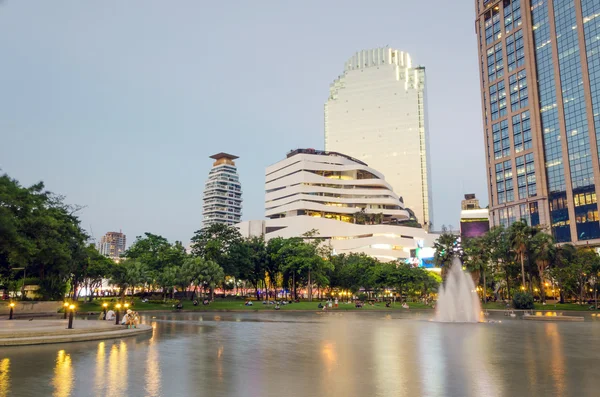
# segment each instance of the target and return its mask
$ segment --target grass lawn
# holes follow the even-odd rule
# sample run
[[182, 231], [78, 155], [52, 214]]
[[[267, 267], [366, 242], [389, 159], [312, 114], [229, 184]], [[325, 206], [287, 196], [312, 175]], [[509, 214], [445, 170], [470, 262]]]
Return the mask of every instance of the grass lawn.
[[[208, 305], [203, 305], [193, 306], [192, 302], [188, 300], [183, 300], [183, 310], [188, 311], [245, 311], [249, 312], [262, 311], [274, 311], [274, 305], [264, 305], [260, 302], [253, 301], [253, 306], [245, 306], [243, 300], [224, 300], [218, 299]], [[384, 303], [376, 303], [374, 306], [366, 305], [362, 308], [356, 308], [354, 304], [340, 303], [338, 308], [333, 308], [334, 311], [353, 311], [404, 310], [400, 303], [393, 304], [390, 308], [386, 308]], [[173, 310], [173, 302], [165, 303], [144, 303], [135, 298], [133, 308], [137, 311], [166, 311]], [[79, 312], [98, 312], [102, 311], [102, 304], [105, 302], [109, 304], [109, 309], [115, 307], [116, 301], [98, 299], [91, 302], [84, 303], [80, 300], [77, 310]], [[311, 302], [304, 302], [282, 305], [280, 311], [295, 311], [299, 310], [312, 311], [318, 311], [318, 300]], [[420, 303], [409, 303], [410, 309], [431, 309], [431, 307]]]

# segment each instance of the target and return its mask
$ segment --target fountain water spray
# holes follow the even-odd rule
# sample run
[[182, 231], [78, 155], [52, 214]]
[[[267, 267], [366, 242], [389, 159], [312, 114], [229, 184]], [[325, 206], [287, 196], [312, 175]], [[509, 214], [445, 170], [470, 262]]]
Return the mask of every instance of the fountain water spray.
[[454, 258], [452, 265], [448, 272], [445, 283], [439, 290], [435, 321], [442, 322], [457, 322], [474, 323], [479, 322], [481, 309], [478, 295], [475, 289], [474, 283], [470, 274], [462, 270], [462, 264], [459, 258]]

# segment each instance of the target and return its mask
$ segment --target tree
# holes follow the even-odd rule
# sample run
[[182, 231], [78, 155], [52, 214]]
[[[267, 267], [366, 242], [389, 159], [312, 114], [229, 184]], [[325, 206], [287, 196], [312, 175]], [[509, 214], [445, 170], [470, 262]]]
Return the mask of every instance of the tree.
[[513, 251], [517, 256], [520, 261], [521, 267], [522, 285], [524, 289], [526, 287], [524, 259], [529, 247], [532, 234], [532, 230], [525, 222], [521, 221], [517, 221], [511, 225], [509, 232], [510, 236], [511, 246]]
[[196, 231], [192, 239], [192, 254], [217, 263], [221, 267], [222, 267], [227, 275], [237, 276], [236, 264], [230, 255], [231, 249], [234, 245], [240, 243], [242, 237], [237, 228], [223, 224], [213, 224], [206, 228]]
[[225, 275], [223, 268], [216, 263], [217, 262], [211, 260], [207, 260], [202, 262], [200, 277], [204, 286], [209, 288], [210, 300], [214, 300], [214, 289], [218, 284], [223, 282]]
[[555, 240], [551, 235], [544, 233], [537, 233], [532, 239], [531, 243], [534, 259], [537, 267], [540, 283], [540, 288], [542, 300], [546, 301], [546, 293], [544, 276], [548, 267], [555, 257], [556, 251]]
[[434, 244], [435, 253], [434, 256], [434, 263], [438, 266], [442, 268], [442, 278], [444, 279], [452, 263], [454, 257], [462, 254], [460, 246], [459, 237], [448, 232], [443, 232]]
[[488, 270], [489, 256], [490, 252], [487, 248], [487, 242], [485, 237], [476, 237], [465, 240], [465, 265], [474, 277], [474, 283], [479, 284], [481, 278], [483, 278], [483, 292], [482, 297], [485, 304], [487, 300], [487, 284], [486, 275]]
[[148, 269], [142, 262], [130, 259], [128, 260], [124, 260], [114, 265], [111, 270], [110, 279], [110, 283], [117, 286], [119, 289], [119, 294], [122, 300], [124, 300], [128, 287], [133, 289], [140, 285], [144, 285], [148, 279]]
[[254, 236], [235, 243], [230, 247], [232, 251], [231, 255], [236, 258], [238, 276], [243, 279], [250, 281], [255, 289], [257, 299], [260, 299], [259, 288], [259, 283], [265, 280], [267, 260], [267, 254], [265, 242], [263, 238]]

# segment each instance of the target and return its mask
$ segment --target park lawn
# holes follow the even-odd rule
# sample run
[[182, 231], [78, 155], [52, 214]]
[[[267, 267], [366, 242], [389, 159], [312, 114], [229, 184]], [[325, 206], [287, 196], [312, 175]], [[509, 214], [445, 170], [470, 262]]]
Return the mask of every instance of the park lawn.
[[[188, 300], [183, 300], [183, 310], [203, 312], [210, 311], [245, 311], [249, 312], [264, 311], [274, 311], [274, 305], [264, 304], [260, 302], [253, 301], [253, 306], [245, 306], [243, 300], [222, 300], [218, 299], [208, 305], [203, 305], [193, 306], [192, 302]], [[384, 303], [376, 303], [374, 306], [366, 305], [361, 308], [356, 308], [354, 304], [340, 303], [338, 308], [332, 308], [333, 311], [375, 311], [396, 310], [400, 311], [404, 310], [399, 302], [394, 304], [389, 308], [386, 308]], [[103, 309], [102, 304], [105, 302], [109, 304], [108, 308], [114, 310], [114, 305], [118, 302], [114, 299], [97, 299], [91, 302], [85, 302], [80, 301], [77, 308], [77, 312], [99, 312]], [[173, 306], [174, 302], [160, 303], [144, 303], [135, 298], [132, 309], [138, 311], [167, 311], [174, 310]], [[280, 311], [314, 311], [323, 310], [318, 308], [319, 300], [311, 302], [302, 302], [282, 305]], [[420, 303], [409, 303], [410, 309], [431, 309], [431, 307]]]

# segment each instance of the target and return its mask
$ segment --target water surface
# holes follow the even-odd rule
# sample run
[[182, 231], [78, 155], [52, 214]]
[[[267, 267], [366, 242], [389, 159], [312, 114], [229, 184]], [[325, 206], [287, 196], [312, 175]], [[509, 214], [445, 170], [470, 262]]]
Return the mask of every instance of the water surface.
[[491, 318], [501, 322], [482, 324], [443, 324], [428, 321], [434, 313], [269, 313], [187, 313], [146, 316], [143, 321], [155, 327], [153, 336], [102, 341], [0, 349], [0, 396], [233, 396], [582, 396], [598, 396], [600, 391], [600, 319], [589, 317], [582, 323], [541, 323], [510, 319], [501, 315]]

